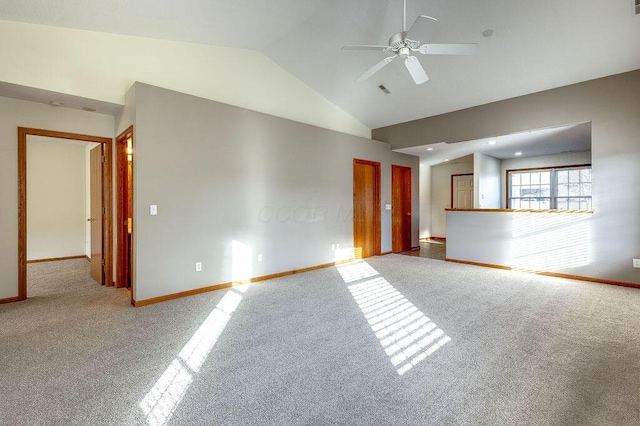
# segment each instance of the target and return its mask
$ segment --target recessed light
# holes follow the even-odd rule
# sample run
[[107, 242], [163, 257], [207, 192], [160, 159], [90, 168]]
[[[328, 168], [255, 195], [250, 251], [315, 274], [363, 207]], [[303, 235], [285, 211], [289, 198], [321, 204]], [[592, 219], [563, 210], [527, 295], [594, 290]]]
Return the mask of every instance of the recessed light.
[[83, 107], [82, 110], [89, 112], [95, 112], [96, 110], [96, 109], [91, 107], [85, 106], [87, 107]]
[[495, 140], [491, 140], [486, 143], [489, 145], [494, 145], [498, 142]]
[[517, 156], [521, 156], [522, 154], [522, 152], [515, 152], [515, 154], [513, 155]]
[[493, 34], [493, 30], [489, 29], [486, 30], [482, 32], [482, 34], [483, 37], [491, 37]]
[[427, 147], [427, 151], [432, 151], [435, 149], [433, 147], [429, 147], [428, 149]]
[[446, 162], [450, 160], [449, 159], [445, 159], [442, 161]]

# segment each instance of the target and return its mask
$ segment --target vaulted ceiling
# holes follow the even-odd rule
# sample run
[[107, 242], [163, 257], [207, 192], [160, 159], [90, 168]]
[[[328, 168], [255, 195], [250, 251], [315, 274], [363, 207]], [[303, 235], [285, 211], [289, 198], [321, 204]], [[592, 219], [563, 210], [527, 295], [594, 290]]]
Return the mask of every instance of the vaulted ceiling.
[[[377, 51], [341, 51], [341, 46], [348, 44], [387, 44], [388, 38], [402, 29], [402, 0], [181, 0], [3, 0], [0, 4], [0, 19], [104, 32], [259, 50], [303, 82], [370, 128], [399, 123], [640, 68], [640, 15], [634, 15], [634, 0], [549, 0], [527, 1], [505, 0], [407, 0], [408, 26], [422, 13], [439, 19], [422, 27], [417, 35], [422, 43], [479, 43], [478, 51], [473, 56], [420, 56], [420, 60], [431, 80], [421, 85], [415, 85], [401, 61], [395, 61], [364, 82], [355, 82], [356, 78], [388, 54]], [[385, 85], [392, 93], [386, 95], [377, 87]], [[484, 30], [493, 30], [493, 36], [483, 37]]]

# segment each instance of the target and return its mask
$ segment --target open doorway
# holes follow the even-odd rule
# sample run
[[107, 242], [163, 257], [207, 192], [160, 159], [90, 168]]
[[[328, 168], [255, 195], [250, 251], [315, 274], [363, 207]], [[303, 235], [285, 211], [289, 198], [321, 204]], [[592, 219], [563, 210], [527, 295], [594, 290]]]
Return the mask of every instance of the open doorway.
[[133, 128], [132, 126], [116, 137], [116, 184], [117, 236], [116, 259], [116, 280], [115, 284], [117, 288], [129, 287], [131, 291], [131, 300], [133, 304], [133, 286], [134, 282], [133, 275], [133, 240], [134, 236], [133, 197], [133, 159], [134, 153]]
[[[90, 271], [94, 280], [101, 284], [112, 285], [111, 236], [111, 139], [102, 137], [67, 133], [40, 129], [18, 128], [18, 182], [19, 186], [18, 223], [19, 232], [18, 239], [18, 300], [25, 300], [27, 296], [27, 264], [29, 260], [51, 261], [86, 257], [91, 263]], [[73, 151], [74, 146], [80, 150], [78, 154], [81, 164], [75, 164], [83, 171], [76, 176], [67, 172], [64, 179], [53, 183], [49, 188], [57, 188], [63, 196], [47, 193], [47, 187], [42, 185], [35, 190], [44, 191], [44, 197], [49, 197], [49, 206], [59, 206], [69, 202], [78, 203], [78, 197], [71, 194], [70, 186], [82, 187], [85, 194], [93, 192], [93, 203], [86, 204], [86, 195], [83, 196], [78, 208], [72, 215], [79, 216], [78, 220], [64, 221], [64, 211], [60, 210], [54, 213], [63, 219], [64, 225], [51, 226], [53, 212], [36, 204], [36, 199], [32, 198], [34, 217], [27, 217], [29, 171], [34, 165], [30, 166], [28, 143], [50, 149], [55, 145], [66, 145], [65, 151]], [[37, 153], [32, 150], [31, 154], [34, 158], [43, 157], [43, 164], [52, 163], [45, 158], [54, 151]], [[27, 229], [32, 226], [35, 237], [39, 227], [45, 230], [45, 234], [31, 239]], [[48, 170], [41, 171], [40, 181], [46, 181]], [[89, 176], [87, 179], [85, 167], [89, 167]], [[82, 233], [80, 242], [75, 238]]]

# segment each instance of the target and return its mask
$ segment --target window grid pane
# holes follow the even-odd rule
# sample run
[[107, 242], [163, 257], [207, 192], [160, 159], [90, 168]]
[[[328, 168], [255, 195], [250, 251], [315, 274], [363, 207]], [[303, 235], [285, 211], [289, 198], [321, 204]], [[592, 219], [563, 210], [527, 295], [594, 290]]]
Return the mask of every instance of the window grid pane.
[[514, 209], [560, 209], [579, 210], [583, 209], [590, 210], [592, 205], [591, 198], [591, 168], [573, 168], [567, 169], [536, 170], [523, 172], [509, 172], [509, 192], [508, 207]]

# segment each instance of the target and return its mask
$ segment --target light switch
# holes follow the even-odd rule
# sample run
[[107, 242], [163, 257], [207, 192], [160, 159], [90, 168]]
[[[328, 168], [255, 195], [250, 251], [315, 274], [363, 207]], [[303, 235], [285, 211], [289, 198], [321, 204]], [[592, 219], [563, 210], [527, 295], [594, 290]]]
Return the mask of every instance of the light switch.
[[391, 206], [392, 208], [391, 204], [385, 204], [385, 210], [391, 210]]
[[157, 205], [150, 205], [150, 215], [157, 215]]

